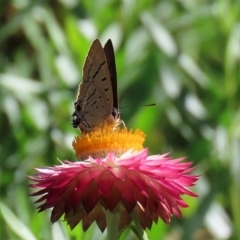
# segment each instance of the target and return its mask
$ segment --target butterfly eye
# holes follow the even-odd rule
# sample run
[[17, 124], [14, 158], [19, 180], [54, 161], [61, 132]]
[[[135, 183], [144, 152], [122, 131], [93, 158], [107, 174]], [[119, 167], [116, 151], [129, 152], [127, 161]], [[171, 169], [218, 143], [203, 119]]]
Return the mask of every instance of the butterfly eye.
[[75, 108], [77, 111], [81, 111], [81, 107], [78, 103], [78, 106], [76, 103]]

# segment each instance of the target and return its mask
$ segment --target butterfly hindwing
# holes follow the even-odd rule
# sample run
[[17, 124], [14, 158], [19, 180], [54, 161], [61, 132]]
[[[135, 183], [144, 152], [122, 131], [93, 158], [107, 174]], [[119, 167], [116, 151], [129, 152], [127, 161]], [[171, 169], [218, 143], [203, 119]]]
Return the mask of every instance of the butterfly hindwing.
[[113, 96], [113, 108], [117, 110], [117, 112], [119, 108], [118, 104], [118, 100], [117, 83], [117, 76], [115, 60], [114, 50], [113, 48], [112, 41], [109, 39], [106, 43], [104, 47], [104, 49], [106, 57], [108, 64], [109, 71], [111, 80]]

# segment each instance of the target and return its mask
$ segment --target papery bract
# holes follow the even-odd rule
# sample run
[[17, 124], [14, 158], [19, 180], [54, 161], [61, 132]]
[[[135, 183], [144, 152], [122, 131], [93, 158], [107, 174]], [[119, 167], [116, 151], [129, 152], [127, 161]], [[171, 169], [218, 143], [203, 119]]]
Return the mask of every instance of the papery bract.
[[102, 232], [106, 227], [105, 210], [113, 211], [117, 208], [120, 213], [119, 231], [129, 225], [132, 220], [131, 214], [133, 214], [138, 218], [142, 228], [151, 228], [152, 222], [157, 222], [159, 218], [169, 224], [172, 214], [181, 217], [181, 213], [180, 209], [188, 206], [181, 198], [182, 195], [198, 196], [186, 188], [194, 185], [198, 178], [197, 176], [188, 174], [193, 170], [191, 162], [183, 162], [184, 158], [172, 160], [167, 154], [161, 155], [148, 156], [148, 150], [145, 149], [137, 151], [129, 150], [117, 158], [112, 150], [105, 158], [93, 158], [89, 157], [87, 160], [75, 162], [65, 161], [62, 165], [58, 166], [41, 169], [37, 169], [38, 174], [30, 178], [36, 183], [30, 187], [42, 189], [32, 194], [32, 196], [44, 195], [36, 202], [42, 202], [38, 209], [42, 211], [48, 208], [53, 208], [51, 219], [52, 223], [56, 221], [63, 215], [68, 224], [74, 228], [81, 220], [85, 231], [95, 220]]

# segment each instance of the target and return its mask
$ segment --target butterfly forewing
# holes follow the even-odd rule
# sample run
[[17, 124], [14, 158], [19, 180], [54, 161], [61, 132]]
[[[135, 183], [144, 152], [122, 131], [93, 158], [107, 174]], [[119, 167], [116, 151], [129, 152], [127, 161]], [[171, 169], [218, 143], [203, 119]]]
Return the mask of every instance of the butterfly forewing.
[[[95, 115], [104, 117], [108, 116], [111, 112], [113, 103], [111, 81], [108, 66], [105, 54], [99, 40], [95, 40], [93, 43], [86, 60], [83, 71], [83, 84], [86, 83], [91, 85], [88, 87], [88, 91], [84, 94], [85, 96], [83, 104], [86, 104], [90, 111], [95, 109], [96, 112]], [[94, 112], [91, 113], [94, 114]]]

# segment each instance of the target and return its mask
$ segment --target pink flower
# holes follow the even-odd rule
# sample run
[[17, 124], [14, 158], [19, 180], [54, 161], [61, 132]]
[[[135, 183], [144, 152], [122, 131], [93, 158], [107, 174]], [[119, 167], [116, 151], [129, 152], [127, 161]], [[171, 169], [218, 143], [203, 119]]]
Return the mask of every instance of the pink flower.
[[106, 227], [106, 210], [112, 212], [117, 211], [120, 215], [118, 230], [120, 230], [127, 226], [131, 223], [133, 214], [138, 219], [142, 229], [151, 228], [152, 222], [157, 222], [159, 218], [168, 223], [173, 215], [181, 217], [181, 213], [180, 209], [188, 206], [181, 197], [182, 195], [197, 196], [187, 188], [194, 185], [199, 176], [189, 174], [195, 168], [191, 168], [192, 162], [183, 162], [184, 158], [172, 159], [166, 154], [148, 156], [148, 149], [143, 149], [142, 145], [145, 135], [140, 131], [132, 132], [125, 129], [121, 130], [118, 129], [113, 132], [92, 133], [84, 135], [75, 139], [73, 143], [74, 148], [79, 161], [75, 162], [66, 161], [58, 166], [37, 169], [37, 175], [30, 177], [34, 183], [30, 187], [40, 189], [31, 196], [41, 196], [37, 202], [42, 204], [38, 207], [40, 212], [48, 208], [52, 208], [51, 222], [55, 222], [63, 216], [72, 229], [81, 221], [85, 232], [94, 220], [102, 232]]

